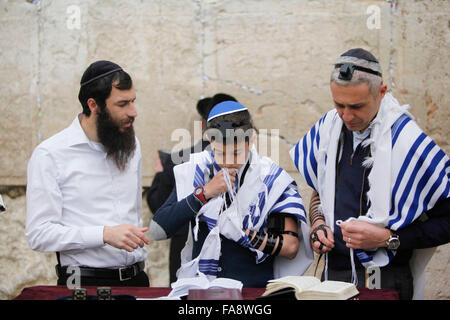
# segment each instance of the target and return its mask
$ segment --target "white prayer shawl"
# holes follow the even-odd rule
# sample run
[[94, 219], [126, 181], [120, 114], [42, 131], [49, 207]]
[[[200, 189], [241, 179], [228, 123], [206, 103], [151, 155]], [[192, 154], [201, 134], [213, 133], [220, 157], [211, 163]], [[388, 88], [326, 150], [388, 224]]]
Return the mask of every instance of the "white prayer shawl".
[[[365, 221], [394, 230], [404, 227], [420, 217], [422, 213], [432, 208], [439, 199], [448, 198], [450, 189], [450, 164], [448, 156], [418, 127], [408, 112], [409, 105], [401, 106], [391, 94], [387, 93], [382, 101], [377, 115], [370, 125], [370, 138], [363, 142], [363, 146], [371, 145], [371, 157], [363, 162], [363, 166], [372, 166], [368, 179], [369, 183], [368, 200], [370, 206], [366, 214], [356, 219]], [[307, 134], [290, 150], [290, 154], [297, 168], [308, 184], [319, 193], [321, 201], [320, 209], [325, 216], [327, 225], [334, 231], [334, 219], [336, 156], [339, 139], [343, 123], [334, 108], [323, 116]], [[424, 270], [435, 249], [415, 249], [410, 264], [414, 279], [414, 299], [423, 299], [424, 283]], [[370, 250], [355, 250], [357, 256], [364, 267], [386, 265], [394, 258], [395, 252], [382, 248]]]
[[[181, 255], [181, 266], [177, 273], [178, 278], [186, 278], [206, 275], [210, 281], [216, 278], [221, 249], [220, 233], [246, 247], [255, 254], [255, 263], [260, 263], [266, 259], [268, 255], [258, 250], [254, 249], [244, 231], [246, 229], [266, 232], [266, 224], [268, 215], [272, 212], [280, 212], [292, 214], [300, 220], [299, 227], [299, 251], [295, 259], [291, 260], [281, 257], [276, 257], [274, 264], [274, 278], [290, 275], [302, 275], [313, 261], [313, 256], [309, 243], [309, 228], [306, 222], [306, 216], [302, 200], [298, 192], [294, 181], [287, 173], [267, 157], [260, 158], [254, 147], [250, 151], [250, 164], [242, 184], [229, 208], [221, 212], [222, 207], [225, 202], [224, 194], [212, 199], [200, 209], [196, 217], [196, 224], [193, 229], [194, 237], [189, 231], [188, 239]], [[210, 168], [212, 164], [216, 173], [220, 169], [214, 160], [211, 152], [205, 151], [200, 153], [192, 154], [189, 162], [174, 166], [178, 202], [191, 194], [197, 185], [206, 185], [209, 181]], [[194, 259], [192, 259], [193, 242], [197, 236], [199, 220], [206, 221], [209, 231], [199, 255]], [[223, 226], [220, 221], [228, 213], [233, 223]]]

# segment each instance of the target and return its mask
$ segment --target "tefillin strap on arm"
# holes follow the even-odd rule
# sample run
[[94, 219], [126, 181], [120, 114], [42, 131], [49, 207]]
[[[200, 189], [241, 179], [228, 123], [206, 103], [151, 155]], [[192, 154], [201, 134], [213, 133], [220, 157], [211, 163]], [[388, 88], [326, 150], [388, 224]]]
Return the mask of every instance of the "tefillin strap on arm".
[[267, 222], [267, 227], [268, 229], [267, 233], [258, 232], [251, 230], [248, 236], [252, 245], [255, 249], [259, 250], [265, 239], [266, 243], [264, 247], [261, 251], [269, 255], [277, 256], [280, 252], [282, 248], [284, 240], [283, 234], [287, 234], [298, 238], [298, 233], [291, 231], [284, 230], [285, 226], [285, 218], [290, 215], [280, 214], [279, 213], [270, 215]]
[[376, 75], [382, 77], [382, 75], [380, 72], [367, 68], [363, 67], [350, 63], [343, 63], [341, 64], [337, 64], [336, 63], [335, 68], [339, 68], [339, 74], [338, 78], [342, 80], [350, 81], [352, 79], [354, 71], [357, 70]]

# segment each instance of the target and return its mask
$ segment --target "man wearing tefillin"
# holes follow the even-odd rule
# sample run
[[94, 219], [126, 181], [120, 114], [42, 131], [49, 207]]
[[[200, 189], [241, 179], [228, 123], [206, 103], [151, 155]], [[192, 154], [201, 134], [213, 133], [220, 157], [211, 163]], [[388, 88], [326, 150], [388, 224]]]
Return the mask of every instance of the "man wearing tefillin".
[[448, 156], [418, 126], [408, 111], [408, 106], [401, 106], [383, 83], [380, 63], [369, 51], [358, 48], [347, 51], [336, 60], [331, 76], [330, 86], [335, 108], [324, 115], [300, 141], [291, 150], [290, 154], [297, 168], [307, 183], [314, 190], [310, 204], [311, 246], [316, 253], [325, 255], [325, 267], [322, 277], [331, 280], [350, 281], [364, 288], [367, 268], [379, 268], [380, 287], [396, 289], [401, 299], [417, 298], [423, 298], [424, 278], [425, 267], [433, 252], [433, 247], [449, 242], [450, 228], [449, 222], [450, 162]]

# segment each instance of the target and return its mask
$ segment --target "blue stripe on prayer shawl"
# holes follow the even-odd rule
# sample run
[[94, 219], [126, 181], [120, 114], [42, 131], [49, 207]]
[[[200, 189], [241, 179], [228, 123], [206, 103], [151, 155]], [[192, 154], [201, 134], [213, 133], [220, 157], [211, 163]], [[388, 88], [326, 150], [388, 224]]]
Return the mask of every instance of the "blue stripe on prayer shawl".
[[[423, 211], [427, 211], [429, 209], [428, 204], [435, 193], [437, 189], [443, 182], [444, 176], [446, 175], [445, 173], [445, 169], [449, 167], [450, 163], [450, 159], [449, 161], [447, 161], [444, 168], [440, 173], [433, 185], [431, 187], [428, 193], [425, 197], [423, 201]], [[447, 180], [447, 184], [446, 188], [437, 201], [443, 198], [447, 198], [449, 195], [450, 185], [450, 181]]]
[[328, 112], [323, 115], [325, 116], [321, 116], [323, 117], [319, 120], [319, 126], [324, 122], [326, 117], [327, 117], [328, 113]]
[[[444, 176], [445, 176], [445, 170], [442, 170], [437, 179], [430, 189], [428, 193], [424, 199], [423, 203], [424, 209], [434, 194], [437, 188], [442, 184]], [[447, 180], [447, 185], [445, 190], [439, 199], [443, 198], [447, 198], [450, 187], [450, 181]], [[424, 211], [428, 210], [428, 206], [426, 210], [424, 210]]]
[[258, 258], [257, 261], [258, 264], [265, 260], [269, 255], [264, 253], [262, 256], [263, 257]]
[[273, 175], [275, 172], [276, 168], [274, 164], [272, 164], [269, 169], [269, 171], [267, 175], [265, 177], [263, 181], [263, 183], [267, 186], [269, 181], [270, 181], [271, 178], [272, 180]]
[[[264, 208], [265, 202], [265, 192], [260, 192], [258, 195], [259, 200], [258, 203], [259, 213], [261, 213], [263, 206]], [[253, 225], [257, 224], [257, 221], [259, 221], [259, 217], [261, 216], [252, 215], [251, 217]]]
[[243, 220], [243, 226], [244, 230], [248, 228], [248, 223], [249, 217], [250, 216], [246, 215]]
[[373, 256], [375, 255], [376, 251], [365, 251], [361, 249], [355, 249], [354, 251], [358, 258], [361, 263], [365, 263], [373, 260]]
[[[267, 192], [269, 193], [272, 187], [275, 180], [276, 180], [283, 170], [276, 165], [272, 165], [269, 171], [269, 173], [265, 178], [263, 182], [267, 187]], [[259, 200], [258, 203], [259, 213], [261, 213], [262, 212], [266, 202], [265, 196], [265, 192], [260, 192], [258, 195]], [[260, 215], [256, 215], [258, 216], [252, 214], [251, 217], [253, 225], [256, 225], [260, 219]]]
[[368, 256], [358, 256], [359, 261], [362, 263], [364, 263], [372, 261], [373, 258]]
[[[301, 204], [297, 203], [288, 203], [288, 204], [281, 206], [277, 208], [273, 211], [270, 213], [279, 213], [283, 212], [284, 213], [289, 214], [289, 212], [284, 212], [283, 210], [291, 208], [299, 209], [303, 211], [305, 211], [304, 207]], [[299, 219], [306, 223], [307, 223], [306, 218], [302, 215], [298, 214], [294, 215]]]
[[250, 241], [246, 235], [243, 236], [236, 242], [240, 245], [244, 247], [252, 247], [251, 243], [250, 242]]
[[[446, 168], [449, 168], [450, 166], [450, 159], [448, 160], [447, 161], [445, 165]], [[449, 172], [447, 174], [447, 178], [450, 179], [450, 169]]]
[[[210, 153], [212, 160], [213, 158], [213, 163], [212, 161], [213, 167], [217, 170], [215, 171], [220, 171], [221, 169], [221, 168], [217, 163], [214, 157], [214, 154], [211, 150]], [[210, 163], [206, 165], [209, 167], [212, 164]]]
[[299, 168], [299, 142], [295, 145], [294, 158], [294, 163], [298, 171], [301, 172]]
[[220, 171], [222, 168], [217, 164], [218, 163], [214, 161], [213, 164], [213, 165], [216, 170], [216, 171]]
[[210, 230], [215, 227], [216, 223], [217, 225], [217, 220], [210, 218], [204, 215], [201, 215], [199, 219], [202, 221], [204, 221], [207, 225], [209, 229]]
[[205, 185], [204, 184], [204, 174], [199, 165], [196, 166], [196, 171], [194, 177], [194, 184], [193, 182], [194, 187], [201, 186]]
[[272, 188], [275, 181], [280, 175], [282, 173], [283, 169], [279, 168], [278, 168], [277, 172], [273, 175], [272, 176], [270, 180], [269, 180], [267, 185], [268, 191], [269, 194], [271, 190], [271, 188]]
[[303, 167], [304, 177], [306, 181], [309, 186], [313, 186], [313, 184], [308, 172], [307, 165], [307, 153], [308, 155], [307, 140], [305, 136], [303, 139], [303, 154], [305, 155], [303, 158]]
[[199, 271], [205, 274], [213, 275], [217, 275], [218, 260], [212, 259], [200, 259], [199, 262]]
[[280, 203], [285, 200], [291, 197], [297, 198], [301, 199], [301, 197], [297, 192], [293, 194], [292, 195], [286, 192], [284, 192], [279, 198], [277, 201], [277, 203]]
[[[419, 136], [414, 143], [408, 153], [405, 159], [397, 177], [392, 193], [391, 200], [391, 209], [389, 215], [391, 216], [395, 213], [396, 209], [396, 205], [395, 198], [401, 182], [405, 173], [405, 172], [411, 161], [414, 154], [421, 143], [426, 137], [427, 136], [423, 133], [419, 135]], [[400, 217], [400, 211], [402, 210], [398, 210], [398, 217], [394, 219], [399, 221]], [[389, 225], [390, 227], [394, 223], [393, 220], [390, 220]]]
[[395, 144], [400, 133], [404, 127], [411, 119], [408, 115], [404, 114], [402, 114], [396, 121], [391, 128], [392, 144], [392, 148], [393, 148]]
[[218, 264], [218, 261], [220, 260], [212, 259], [201, 259], [200, 258], [199, 263], [206, 264]]
[[315, 138], [316, 142], [316, 146], [318, 150], [319, 149], [320, 139], [320, 130], [319, 130], [321, 125], [325, 120], [326, 117], [328, 113], [326, 113], [319, 121], [317, 131], [316, 140]]
[[386, 250], [388, 256], [389, 262], [387, 263], [390, 263], [394, 257], [395, 256], [393, 252], [391, 250], [387, 249]]
[[315, 126], [314, 126], [311, 131], [311, 148], [310, 155], [309, 157], [311, 166], [315, 176], [317, 176], [317, 162], [315, 158], [313, 150], [314, 148], [314, 141], [316, 133], [315, 128]]
[[[425, 148], [417, 161], [405, 187], [398, 203], [398, 211], [399, 213], [397, 217], [393, 220], [391, 225], [399, 221], [402, 217], [401, 213], [410, 193], [419, 170], [422, 166], [429, 153], [433, 147], [434, 144], [432, 140]], [[413, 219], [408, 217], [409, 211], [405, 219]]]
[[316, 148], [319, 149], [320, 137], [320, 132], [321, 131], [317, 130], [316, 141]]
[[[434, 157], [429, 166], [422, 176], [417, 185], [413, 200], [409, 209], [406, 217], [404, 221], [399, 228], [401, 228], [409, 224], [413, 219], [416, 215], [419, 203], [419, 197], [430, 178], [432, 176], [437, 165], [446, 154], [441, 150], [438, 151]], [[432, 145], [432, 148], [436, 146], [436, 145], [432, 140], [429, 145]]]
[[297, 208], [301, 210], [305, 211], [304, 206], [299, 203], [295, 202], [290, 202], [292, 203], [288, 203], [282, 206], [278, 207], [273, 211], [270, 213], [278, 212], [282, 212], [283, 209], [292, 208]]

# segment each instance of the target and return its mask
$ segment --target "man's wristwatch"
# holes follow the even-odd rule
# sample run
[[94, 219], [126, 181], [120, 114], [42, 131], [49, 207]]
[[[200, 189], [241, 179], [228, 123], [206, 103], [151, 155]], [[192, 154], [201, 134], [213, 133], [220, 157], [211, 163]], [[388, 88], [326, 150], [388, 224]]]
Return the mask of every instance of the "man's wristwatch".
[[193, 194], [202, 204], [203, 205], [207, 203], [207, 199], [206, 199], [204, 194], [204, 190], [203, 186], [199, 186], [194, 189], [194, 193]]
[[399, 248], [400, 244], [399, 236], [396, 234], [391, 230], [390, 231], [390, 237], [386, 242], [387, 248], [390, 250], [396, 250]]

